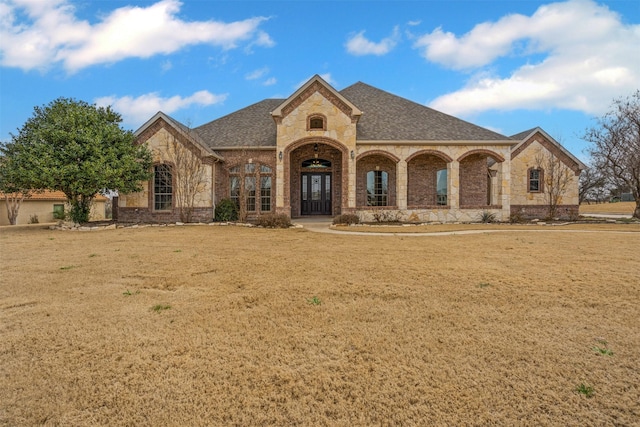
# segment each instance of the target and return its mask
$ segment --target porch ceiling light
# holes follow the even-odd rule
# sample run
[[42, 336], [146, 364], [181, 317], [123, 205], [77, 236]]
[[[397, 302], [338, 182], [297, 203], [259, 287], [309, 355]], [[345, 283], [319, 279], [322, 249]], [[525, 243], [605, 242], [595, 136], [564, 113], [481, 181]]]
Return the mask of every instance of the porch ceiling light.
[[314, 151], [317, 152], [318, 150], [318, 146], [317, 142], [314, 146]]
[[355, 158], [355, 154], [353, 150], [351, 150], [350, 155], [351, 159], [353, 160]]

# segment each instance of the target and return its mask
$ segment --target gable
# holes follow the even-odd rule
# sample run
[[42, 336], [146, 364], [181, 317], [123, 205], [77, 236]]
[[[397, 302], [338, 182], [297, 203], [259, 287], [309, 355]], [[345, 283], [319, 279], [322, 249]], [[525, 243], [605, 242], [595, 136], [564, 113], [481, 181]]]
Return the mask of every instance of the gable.
[[151, 149], [155, 148], [166, 149], [159, 146], [166, 145], [169, 140], [173, 138], [193, 152], [200, 158], [208, 158], [216, 160], [223, 160], [222, 157], [211, 150], [198, 135], [194, 130], [190, 129], [164, 113], [159, 112], [135, 132], [137, 144], [148, 143]]
[[550, 136], [540, 128], [535, 128], [530, 131], [522, 132], [511, 137], [515, 139], [519, 137], [523, 137], [522, 141], [513, 147], [511, 154], [511, 159], [513, 160], [524, 152], [536, 142], [546, 150], [551, 153], [559, 159], [578, 176], [582, 170], [587, 167]]
[[351, 119], [354, 124], [357, 121], [362, 113], [359, 108], [353, 104], [317, 75], [316, 75], [274, 110], [271, 114], [274, 119], [277, 123], [281, 123], [282, 119], [298, 108], [306, 101], [315, 94], [318, 93]]

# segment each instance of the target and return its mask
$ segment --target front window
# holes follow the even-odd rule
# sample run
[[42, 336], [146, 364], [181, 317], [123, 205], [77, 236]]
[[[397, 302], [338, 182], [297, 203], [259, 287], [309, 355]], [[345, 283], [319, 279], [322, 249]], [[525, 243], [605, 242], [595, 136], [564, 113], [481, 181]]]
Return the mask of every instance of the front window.
[[172, 206], [173, 186], [172, 175], [170, 166], [163, 164], [154, 166], [154, 210], [171, 210]]
[[265, 165], [259, 165], [252, 163], [246, 163], [246, 164], [229, 168], [229, 196], [239, 208], [241, 199], [243, 199], [246, 212], [266, 212], [271, 211], [272, 179], [272, 168]]
[[384, 171], [369, 171], [367, 174], [367, 206], [388, 206], [388, 173]]
[[447, 169], [442, 169], [437, 171], [436, 176], [436, 188], [437, 196], [436, 204], [440, 206], [447, 206], [447, 188], [448, 190], [447, 181]]
[[541, 190], [541, 185], [540, 187], [541, 179], [541, 170], [539, 169], [531, 169], [530, 168], [529, 173], [528, 192], [540, 192]]

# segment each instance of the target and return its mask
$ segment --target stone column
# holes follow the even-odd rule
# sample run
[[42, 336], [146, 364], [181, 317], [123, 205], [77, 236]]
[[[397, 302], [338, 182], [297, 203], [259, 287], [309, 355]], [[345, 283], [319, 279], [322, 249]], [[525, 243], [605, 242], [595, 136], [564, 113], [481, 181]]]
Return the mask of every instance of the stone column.
[[448, 188], [447, 201], [449, 206], [451, 210], [459, 209], [460, 205], [459, 200], [459, 184], [460, 180], [459, 171], [459, 161], [453, 160], [447, 164], [447, 170]]
[[498, 172], [497, 170], [489, 169], [490, 179], [490, 205], [496, 205], [500, 204], [500, 200], [497, 174]]
[[275, 185], [276, 195], [276, 212], [280, 214], [283, 213], [290, 217], [291, 213], [290, 208], [288, 210], [285, 204], [285, 193], [284, 195], [285, 187], [284, 183], [285, 177], [285, 163], [288, 159], [283, 158], [282, 161], [279, 157], [280, 153], [284, 151], [277, 150], [276, 171]]
[[[356, 165], [355, 152], [351, 151], [347, 151], [346, 155], [344, 156], [343, 161], [347, 166], [347, 189], [348, 193], [347, 200], [347, 207], [349, 210], [349, 212], [354, 212], [356, 207]], [[353, 159], [350, 153], [354, 152]], [[343, 187], [342, 192], [346, 191]]]
[[509, 220], [510, 214], [510, 201], [511, 197], [510, 192], [511, 186], [510, 182], [511, 178], [510, 164], [510, 160], [507, 159], [499, 164], [498, 173], [498, 178], [500, 190], [500, 196], [499, 201], [502, 206], [502, 220], [505, 221]]
[[403, 210], [407, 210], [407, 182], [408, 178], [407, 169], [407, 162], [402, 159], [397, 162], [396, 168], [396, 204], [398, 209]]

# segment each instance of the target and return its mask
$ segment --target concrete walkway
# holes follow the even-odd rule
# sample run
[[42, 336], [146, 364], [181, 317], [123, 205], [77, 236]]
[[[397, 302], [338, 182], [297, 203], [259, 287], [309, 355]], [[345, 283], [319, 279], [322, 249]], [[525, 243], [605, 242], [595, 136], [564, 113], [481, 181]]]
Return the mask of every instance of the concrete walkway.
[[532, 226], [532, 230], [512, 229], [493, 229], [483, 230], [479, 229], [473, 230], [444, 231], [440, 232], [406, 233], [399, 232], [397, 233], [372, 232], [342, 231], [331, 229], [332, 219], [323, 217], [312, 217], [308, 218], [300, 218], [292, 220], [293, 224], [298, 224], [309, 231], [321, 233], [346, 235], [369, 236], [391, 236], [414, 237], [437, 236], [465, 235], [491, 233], [512, 232], [551, 232], [574, 233], [598, 233], [621, 234], [635, 234], [640, 235], [639, 233], [624, 231], [588, 230], [576, 230], [562, 229], [558, 226], [542, 226], [538, 227]]

